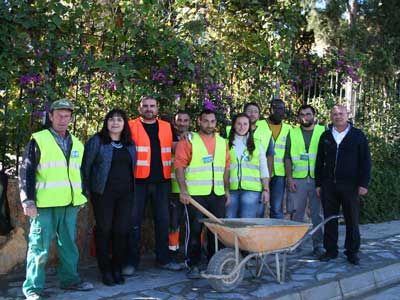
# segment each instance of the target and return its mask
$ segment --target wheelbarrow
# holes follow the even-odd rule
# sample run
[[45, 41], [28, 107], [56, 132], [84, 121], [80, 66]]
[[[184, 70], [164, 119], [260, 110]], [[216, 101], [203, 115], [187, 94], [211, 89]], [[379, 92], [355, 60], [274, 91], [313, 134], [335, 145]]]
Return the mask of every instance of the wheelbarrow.
[[[218, 219], [214, 218], [201, 220], [215, 236], [215, 246], [216, 252], [210, 260], [206, 271], [201, 272], [201, 276], [207, 279], [211, 286], [216, 290], [222, 292], [226, 292], [231, 290], [238, 286], [243, 280], [246, 266], [251, 272], [250, 260], [255, 258], [255, 271], [252, 276], [261, 277], [264, 266], [278, 283], [283, 283], [285, 280], [287, 254], [292, 252], [324, 225], [331, 220], [342, 216], [332, 216], [326, 219], [313, 229], [311, 224], [279, 219], [248, 218], [238, 219]], [[273, 254], [275, 268], [270, 266], [267, 258], [271, 257]], [[218, 251], [218, 240], [220, 240], [227, 248]], [[242, 252], [246, 253], [246, 257], [242, 257]]]

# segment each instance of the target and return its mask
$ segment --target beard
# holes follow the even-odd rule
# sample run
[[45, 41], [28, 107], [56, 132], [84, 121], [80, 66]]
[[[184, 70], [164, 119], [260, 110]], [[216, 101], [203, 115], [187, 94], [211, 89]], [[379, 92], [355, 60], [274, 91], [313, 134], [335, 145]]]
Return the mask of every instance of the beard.
[[313, 124], [314, 126], [314, 121], [309, 121], [311, 122], [301, 122], [301, 126], [306, 127], [304, 128], [308, 128], [312, 126]]

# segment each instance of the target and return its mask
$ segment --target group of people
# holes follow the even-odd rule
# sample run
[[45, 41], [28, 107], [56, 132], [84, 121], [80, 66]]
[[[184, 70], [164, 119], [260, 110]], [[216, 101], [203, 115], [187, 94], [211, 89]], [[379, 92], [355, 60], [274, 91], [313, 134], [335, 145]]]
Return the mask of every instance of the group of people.
[[[124, 277], [134, 274], [140, 263], [141, 227], [147, 203], [151, 202], [154, 223], [156, 264], [159, 268], [177, 271], [187, 267], [187, 276], [193, 279], [201, 277], [199, 267], [202, 256], [202, 213], [190, 204], [191, 197], [219, 218], [284, 218], [284, 196], [287, 189], [287, 211], [292, 220], [303, 222], [308, 204], [314, 227], [325, 218], [338, 214], [342, 205], [346, 226], [345, 253], [350, 263], [359, 264], [358, 252], [360, 247], [359, 220], [359, 195], [366, 195], [370, 177], [371, 161], [366, 136], [348, 121], [348, 113], [343, 105], [335, 105], [331, 111], [331, 124], [329, 128], [316, 124], [316, 111], [311, 105], [301, 105], [297, 114], [299, 126], [292, 126], [285, 122], [285, 103], [278, 99], [272, 100], [268, 119], [261, 119], [261, 107], [256, 103], [246, 103], [243, 112], [232, 117], [232, 125], [217, 133], [217, 118], [212, 110], [203, 110], [196, 119], [198, 131], [190, 131], [191, 120], [189, 112], [177, 111], [171, 124], [158, 118], [158, 101], [152, 97], [142, 97], [139, 106], [139, 117], [129, 121], [124, 111], [115, 108], [106, 114], [101, 130], [87, 141], [85, 146], [67, 130], [73, 116], [74, 105], [66, 98], [52, 102], [49, 115], [51, 127], [33, 134], [26, 148], [19, 173], [22, 206], [31, 223], [27, 259], [26, 278], [22, 288], [27, 299], [41, 299], [45, 281], [45, 268], [51, 242], [56, 235], [59, 261], [58, 274], [62, 288], [84, 291], [93, 289], [93, 285], [80, 279], [77, 268], [79, 254], [75, 241], [75, 228], [78, 210], [90, 198], [96, 222], [95, 240], [98, 265], [104, 285], [124, 284]], [[338, 220], [331, 220], [313, 236], [313, 252], [323, 262], [338, 256]], [[180, 226], [185, 215], [186, 222], [185, 264], [179, 263]], [[207, 260], [215, 253], [214, 236], [207, 232]]]

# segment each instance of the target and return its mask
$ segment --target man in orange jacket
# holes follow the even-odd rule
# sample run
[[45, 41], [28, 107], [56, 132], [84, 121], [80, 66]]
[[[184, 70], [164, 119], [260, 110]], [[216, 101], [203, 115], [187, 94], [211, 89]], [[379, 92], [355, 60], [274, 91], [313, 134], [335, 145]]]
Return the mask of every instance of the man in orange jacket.
[[135, 202], [133, 210], [133, 226], [129, 242], [129, 252], [127, 264], [123, 271], [124, 275], [132, 275], [138, 266], [140, 258], [140, 241], [141, 225], [145, 211], [145, 207], [148, 199], [151, 199], [154, 220], [155, 232], [155, 246], [156, 260], [159, 267], [170, 270], [179, 270], [181, 266], [170, 261], [168, 246], [169, 208], [169, 202], [168, 197], [170, 190], [173, 139], [171, 123], [157, 119], [158, 111], [158, 105], [157, 100], [152, 97], [146, 96], [141, 99], [139, 109], [140, 117], [129, 121], [129, 125], [132, 137], [136, 145], [137, 155], [137, 163], [134, 171], [136, 180], [135, 191]]

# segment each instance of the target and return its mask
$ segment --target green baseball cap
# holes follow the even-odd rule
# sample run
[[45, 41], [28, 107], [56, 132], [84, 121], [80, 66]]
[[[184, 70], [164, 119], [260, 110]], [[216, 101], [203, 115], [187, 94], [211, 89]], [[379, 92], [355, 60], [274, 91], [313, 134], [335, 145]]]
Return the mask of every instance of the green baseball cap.
[[74, 109], [74, 107], [70, 100], [66, 99], [61, 99], [53, 102], [50, 107], [50, 111], [58, 110], [63, 109], [65, 109], [73, 111]]

